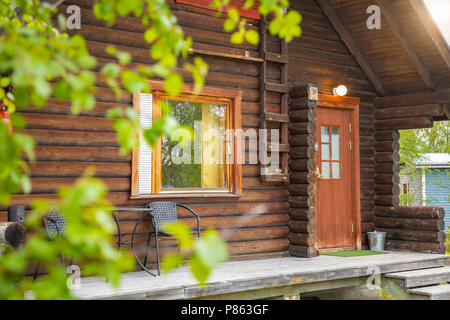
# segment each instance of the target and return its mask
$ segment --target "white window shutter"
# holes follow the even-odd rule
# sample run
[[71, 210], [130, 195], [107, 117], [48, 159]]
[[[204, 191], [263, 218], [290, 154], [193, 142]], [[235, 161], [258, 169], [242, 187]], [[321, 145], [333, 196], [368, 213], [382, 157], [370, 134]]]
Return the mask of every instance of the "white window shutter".
[[[147, 144], [144, 138], [141, 130], [140, 136], [139, 151], [138, 186], [138, 194], [152, 194], [152, 151], [151, 147]], [[150, 128], [152, 124], [152, 117], [153, 103], [152, 94], [144, 94], [140, 93], [140, 123], [142, 128], [145, 129]]]

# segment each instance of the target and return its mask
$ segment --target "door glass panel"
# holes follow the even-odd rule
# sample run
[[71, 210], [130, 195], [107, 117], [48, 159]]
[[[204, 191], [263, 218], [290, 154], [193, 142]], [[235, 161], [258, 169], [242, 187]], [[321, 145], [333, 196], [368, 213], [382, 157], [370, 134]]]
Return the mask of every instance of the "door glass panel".
[[331, 177], [330, 172], [330, 162], [322, 162], [322, 178], [326, 179]]
[[330, 160], [330, 145], [328, 144], [322, 144], [322, 160]]
[[332, 165], [332, 178], [338, 179], [341, 178], [340, 173], [340, 162], [333, 162]]
[[321, 129], [321, 142], [329, 143], [330, 141], [329, 131], [329, 127], [325, 126], [322, 126]]
[[332, 160], [340, 160], [340, 128], [338, 127], [332, 127]]

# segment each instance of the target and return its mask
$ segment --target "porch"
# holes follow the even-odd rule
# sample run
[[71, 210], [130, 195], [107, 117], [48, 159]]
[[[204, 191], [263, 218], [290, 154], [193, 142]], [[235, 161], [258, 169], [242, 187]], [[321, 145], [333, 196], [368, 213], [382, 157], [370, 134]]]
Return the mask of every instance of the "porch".
[[405, 252], [389, 252], [389, 254], [349, 257], [328, 256], [324, 255], [314, 258], [285, 257], [268, 259], [241, 261], [232, 261], [221, 264], [213, 273], [206, 288], [200, 287], [190, 274], [188, 267], [182, 267], [168, 274], [157, 277], [153, 277], [145, 272], [135, 272], [124, 274], [122, 279], [120, 288], [114, 289], [102, 279], [95, 277], [81, 278], [81, 288], [74, 291], [75, 295], [81, 299], [242, 299], [254, 299], [273, 298], [283, 296], [299, 296], [313, 292], [322, 292], [334, 289], [365, 286], [369, 277], [375, 273], [380, 272], [382, 281], [386, 281], [384, 275], [389, 273], [413, 270], [443, 267], [450, 264], [450, 256], [445, 255]]

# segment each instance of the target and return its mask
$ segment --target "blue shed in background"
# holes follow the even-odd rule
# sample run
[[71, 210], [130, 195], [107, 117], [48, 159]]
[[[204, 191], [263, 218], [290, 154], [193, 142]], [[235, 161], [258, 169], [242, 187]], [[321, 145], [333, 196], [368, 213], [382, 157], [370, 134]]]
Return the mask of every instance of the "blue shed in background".
[[422, 187], [424, 195], [423, 201], [426, 206], [439, 206], [445, 208], [445, 227], [446, 233], [449, 233], [450, 221], [450, 154], [446, 153], [429, 153], [424, 155], [424, 160], [419, 167], [425, 168], [422, 172]]
[[425, 206], [439, 206], [444, 208], [446, 213], [445, 220], [445, 227], [446, 233], [449, 233], [450, 221], [450, 154], [446, 153], [426, 153], [417, 164], [415, 170], [411, 170], [401, 169], [400, 176], [400, 188], [403, 198], [402, 205]]

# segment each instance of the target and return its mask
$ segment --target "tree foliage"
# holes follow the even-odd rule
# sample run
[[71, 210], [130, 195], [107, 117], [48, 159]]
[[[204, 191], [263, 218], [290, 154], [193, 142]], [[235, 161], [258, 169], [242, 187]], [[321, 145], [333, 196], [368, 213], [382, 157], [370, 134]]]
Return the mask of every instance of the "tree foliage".
[[433, 128], [402, 130], [399, 131], [400, 135], [400, 151], [399, 151], [401, 163], [408, 167], [414, 167], [422, 158], [424, 153], [450, 153], [450, 121], [435, 121]]
[[[201, 91], [208, 68], [200, 57], [195, 57], [191, 63], [186, 59], [192, 51], [192, 39], [185, 36], [175, 17], [164, 0], [95, 0], [93, 11], [96, 17], [112, 26], [118, 16], [133, 16], [139, 19], [147, 28], [143, 36], [149, 47], [149, 55], [155, 62], [150, 65], [131, 65], [131, 55], [112, 46], [107, 47], [107, 52], [116, 62], [99, 66], [97, 60], [88, 52], [85, 39], [79, 34], [71, 35], [67, 34], [65, 17], [57, 12], [49, 3], [38, 0], [0, 0], [0, 103], [8, 108], [15, 129], [26, 127], [25, 120], [15, 111], [27, 108], [44, 108], [50, 98], [70, 101], [73, 116], [91, 110], [96, 106], [95, 86], [103, 80], [119, 100], [125, 91], [132, 95], [135, 91], [150, 92], [149, 78], [163, 78], [167, 94], [175, 96], [180, 93], [184, 82], [179, 66], [191, 74], [197, 91]], [[106, 201], [107, 189], [103, 182], [93, 177], [94, 172], [88, 171], [73, 187], [60, 189], [55, 201], [35, 201], [27, 225], [33, 232], [24, 246], [18, 250], [3, 249], [0, 258], [0, 298], [24, 298], [27, 290], [36, 298], [55, 299], [73, 297], [66, 285], [65, 268], [58, 259], [62, 251], [83, 265], [83, 274], [103, 275], [114, 285], [118, 285], [120, 273], [133, 268], [134, 264], [129, 254], [114, 249], [111, 244], [115, 229], [111, 215], [112, 205]], [[0, 122], [0, 204], [9, 205], [12, 194], [22, 192], [28, 193], [32, 190], [27, 162], [23, 160], [24, 153], [30, 161], [34, 161], [34, 139], [16, 130], [10, 135], [6, 125]], [[116, 132], [122, 155], [129, 152], [138, 144], [139, 131], [143, 132], [146, 142], [152, 145], [164, 134], [168, 135], [179, 125], [167, 112], [154, 121], [151, 128], [140, 128], [138, 114], [131, 108], [116, 107], [107, 112], [107, 117], [115, 119], [113, 127]], [[166, 260], [166, 271], [178, 263], [167, 264], [170, 260], [178, 262], [185, 258], [191, 259], [191, 270], [201, 283], [205, 282], [210, 270], [227, 257], [225, 246], [215, 230], [206, 231], [202, 241], [191, 242], [191, 249]], [[272, 14], [274, 18], [270, 24], [270, 33], [288, 41], [301, 34], [301, 15], [293, 10], [287, 11], [289, 4], [287, 0], [260, 0], [259, 12], [264, 15]], [[259, 41], [257, 33], [241, 20], [236, 10], [230, 10], [223, 29], [233, 33], [231, 41], [235, 43], [249, 42], [255, 44]], [[57, 208], [68, 221], [67, 234], [51, 241], [47, 239], [41, 226], [42, 218], [50, 208]], [[35, 282], [23, 277], [29, 264], [39, 262], [46, 268], [48, 273]], [[212, 7], [221, 10], [229, 0], [212, 0]], [[245, 7], [251, 7], [254, 0], [246, 0]], [[174, 228], [175, 235], [183, 235]]]

